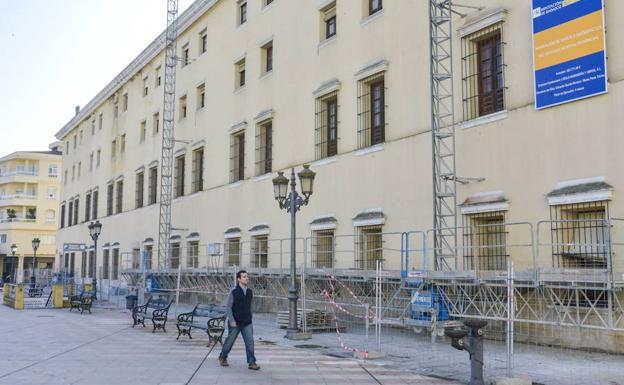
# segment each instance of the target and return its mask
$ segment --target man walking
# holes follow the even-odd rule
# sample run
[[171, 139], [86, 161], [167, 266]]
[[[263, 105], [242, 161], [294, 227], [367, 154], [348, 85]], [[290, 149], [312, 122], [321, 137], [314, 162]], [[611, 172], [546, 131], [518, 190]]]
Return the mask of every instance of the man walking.
[[258, 370], [261, 368], [256, 363], [256, 359], [254, 353], [254, 348], [252, 318], [251, 305], [253, 297], [252, 290], [248, 288], [249, 276], [245, 270], [241, 270], [236, 273], [237, 285], [230, 291], [227, 301], [227, 312], [228, 334], [219, 357], [219, 361], [220, 365], [225, 367], [229, 366], [227, 358], [239, 333], [242, 334], [245, 345], [248, 367], [251, 370]]

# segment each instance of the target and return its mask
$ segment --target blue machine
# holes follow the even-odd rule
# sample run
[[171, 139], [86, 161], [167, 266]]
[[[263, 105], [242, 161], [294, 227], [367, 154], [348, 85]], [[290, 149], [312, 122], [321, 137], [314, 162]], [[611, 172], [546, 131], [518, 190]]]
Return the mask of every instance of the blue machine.
[[160, 284], [158, 280], [154, 277], [151, 275], [146, 278], [146, 288], [147, 292], [153, 293], [154, 292], [160, 292]]
[[411, 303], [411, 319], [429, 322], [438, 321], [449, 321], [449, 314], [440, 289], [431, 284], [427, 284], [412, 290]]

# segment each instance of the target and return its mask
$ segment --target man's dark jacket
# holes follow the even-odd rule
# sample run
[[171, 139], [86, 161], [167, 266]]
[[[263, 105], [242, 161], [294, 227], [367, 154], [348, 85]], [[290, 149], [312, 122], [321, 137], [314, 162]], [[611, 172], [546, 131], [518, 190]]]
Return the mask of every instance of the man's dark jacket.
[[253, 297], [252, 289], [247, 288], [246, 295], [240, 285], [237, 285], [232, 292], [233, 298], [232, 311], [233, 315], [238, 327], [242, 328], [243, 327], [252, 323], [252, 318], [251, 305]]

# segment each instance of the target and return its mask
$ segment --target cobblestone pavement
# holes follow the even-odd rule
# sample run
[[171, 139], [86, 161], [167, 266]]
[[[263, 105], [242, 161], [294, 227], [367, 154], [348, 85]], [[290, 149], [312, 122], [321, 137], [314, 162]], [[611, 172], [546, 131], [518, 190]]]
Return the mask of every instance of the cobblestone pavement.
[[229, 357], [230, 368], [221, 368], [217, 362], [219, 347], [212, 350], [206, 347], [207, 339], [199, 332], [193, 340], [182, 338], [176, 342], [175, 324], [171, 322], [168, 333], [152, 333], [150, 328], [132, 328], [128, 311], [95, 308], [91, 314], [70, 313], [68, 309], [54, 309], [17, 311], [5, 306], [0, 306], [0, 336], [2, 356], [0, 363], [0, 385], [113, 384], [160, 384], [164, 385], [185, 384], [287, 384], [291, 385], [354, 384], [388, 385], [411, 384], [458, 384], [447, 380], [424, 376], [363, 361], [341, 358], [307, 349], [296, 348], [273, 338], [284, 332], [280, 331], [264, 336], [257, 332], [256, 353], [261, 370], [257, 372], [246, 369], [244, 346], [240, 337]]

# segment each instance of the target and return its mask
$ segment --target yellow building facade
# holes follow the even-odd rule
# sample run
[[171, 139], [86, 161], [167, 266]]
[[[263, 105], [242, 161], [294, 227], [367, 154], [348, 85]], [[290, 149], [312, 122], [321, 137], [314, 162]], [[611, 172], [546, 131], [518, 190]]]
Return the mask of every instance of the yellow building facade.
[[[36, 267], [41, 274], [53, 271], [56, 253], [56, 232], [58, 227], [60, 194], [61, 152], [58, 147], [52, 146], [50, 151], [19, 151], [0, 158], [0, 270], [3, 282], [19, 282], [28, 281], [32, 271], [34, 255], [32, 244], [33, 238], [39, 238], [41, 244], [36, 252]], [[14, 254], [12, 248], [13, 244], [17, 247]]]

